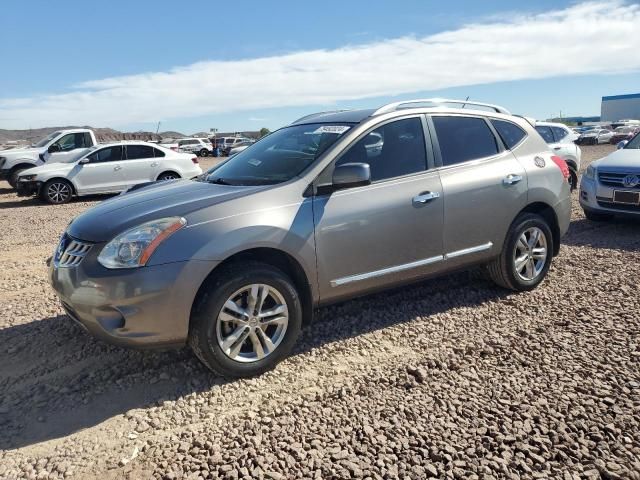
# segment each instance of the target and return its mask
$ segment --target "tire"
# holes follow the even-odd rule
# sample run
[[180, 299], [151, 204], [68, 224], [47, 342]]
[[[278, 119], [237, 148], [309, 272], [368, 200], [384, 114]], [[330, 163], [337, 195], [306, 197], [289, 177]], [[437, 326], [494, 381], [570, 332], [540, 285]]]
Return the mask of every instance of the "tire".
[[163, 172], [163, 173], [159, 175], [157, 180], [160, 181], [164, 181], [177, 179], [181, 178], [177, 173], [173, 172]]
[[570, 175], [569, 180], [570, 184], [570, 188], [572, 192], [578, 187], [578, 177], [577, 173], [573, 168], [569, 167], [569, 173]]
[[[282, 271], [270, 265], [257, 262], [244, 262], [228, 265], [208, 280], [191, 316], [189, 343], [196, 356], [212, 371], [228, 378], [238, 378], [255, 376], [271, 369], [292, 351], [302, 326], [302, 307], [299, 294], [290, 278]], [[260, 312], [254, 317], [244, 316], [240, 323], [240, 311], [245, 312], [250, 308], [248, 304], [250, 295], [248, 291], [251, 287], [257, 288], [255, 298], [259, 297], [267, 286], [268, 294], [263, 304], [265, 314], [285, 304], [286, 311], [260, 319]], [[232, 337], [242, 339], [223, 349], [224, 342], [232, 341]], [[264, 337], [269, 337], [273, 349], [267, 354], [268, 347]], [[275, 322], [264, 328], [263, 321]], [[231, 309], [226, 307], [230, 302], [236, 305]], [[231, 322], [223, 320], [234, 317]], [[286, 325], [281, 323], [286, 316]]]
[[612, 219], [614, 215], [608, 214], [598, 213], [590, 211], [585, 210], [584, 213], [586, 218], [591, 221], [598, 222], [608, 221]]
[[73, 196], [73, 187], [71, 183], [63, 179], [52, 179], [45, 183], [41, 190], [40, 195], [42, 200], [50, 204], [64, 204], [69, 202]]
[[198, 155], [201, 157], [207, 157], [209, 154], [208, 150], [203, 148], [204, 149], [200, 150]]
[[[490, 278], [498, 285], [504, 288], [516, 291], [529, 291], [534, 289], [545, 277], [550, 267], [554, 251], [553, 236], [547, 221], [539, 215], [530, 213], [523, 213], [518, 216], [512, 224], [510, 228], [500, 256], [490, 263], [487, 267]], [[528, 233], [537, 232], [541, 240], [535, 243], [532, 249], [526, 250], [520, 242], [521, 237], [530, 241], [531, 236], [527, 237]], [[518, 259], [528, 259], [520, 270], [516, 266]], [[530, 255], [536, 255], [533, 250], [538, 250], [537, 255], [542, 255], [543, 244], [545, 249], [544, 255], [537, 258]], [[530, 246], [529, 241], [525, 242]], [[543, 263], [538, 263], [543, 259]]]
[[7, 180], [11, 187], [15, 189], [17, 185], [18, 181], [18, 178], [23, 171], [27, 169], [25, 168], [19, 168], [12, 171], [7, 179]]

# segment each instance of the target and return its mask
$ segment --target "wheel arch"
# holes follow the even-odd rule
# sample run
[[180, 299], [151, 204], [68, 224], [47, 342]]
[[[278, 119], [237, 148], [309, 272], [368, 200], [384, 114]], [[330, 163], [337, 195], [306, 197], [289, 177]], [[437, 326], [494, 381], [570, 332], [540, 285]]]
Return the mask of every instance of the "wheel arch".
[[553, 237], [553, 244], [554, 246], [553, 255], [557, 256], [559, 252], [561, 236], [558, 219], [553, 207], [546, 203], [537, 201], [539, 202], [534, 202], [528, 205], [517, 214], [528, 213], [538, 214], [546, 220], [551, 230]]
[[169, 173], [174, 174], [178, 176], [178, 178], [183, 178], [183, 177], [179, 172], [174, 169], [167, 169], [165, 170], [164, 170], [156, 176], [156, 181], [163, 175]]
[[10, 174], [13, 174], [16, 170], [21, 169], [28, 169], [33, 168], [38, 166], [36, 164], [27, 162], [26, 159], [21, 161], [20, 161], [10, 169]]
[[198, 290], [194, 298], [191, 311], [192, 316], [194, 310], [211, 279], [223, 268], [233, 263], [240, 263], [248, 261], [255, 261], [267, 264], [279, 269], [289, 276], [294, 283], [300, 295], [303, 311], [303, 326], [310, 324], [313, 317], [314, 302], [311, 284], [304, 269], [297, 259], [284, 251], [275, 248], [267, 247], [257, 247], [238, 252], [230, 256], [216, 266], [203, 281]]

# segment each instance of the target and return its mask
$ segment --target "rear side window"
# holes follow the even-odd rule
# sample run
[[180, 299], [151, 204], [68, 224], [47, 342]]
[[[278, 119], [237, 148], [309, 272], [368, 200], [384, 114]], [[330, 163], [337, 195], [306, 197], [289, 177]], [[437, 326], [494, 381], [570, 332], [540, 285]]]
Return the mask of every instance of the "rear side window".
[[88, 157], [91, 163], [99, 163], [115, 161], [119, 161], [123, 159], [123, 146], [115, 146], [101, 149], [95, 152]]
[[514, 148], [526, 136], [526, 132], [518, 126], [511, 122], [500, 120], [491, 120], [494, 127], [500, 136], [503, 142], [508, 149]]
[[567, 136], [569, 132], [564, 129], [560, 127], [550, 127], [553, 132], [556, 143], [561, 141]]
[[127, 151], [127, 159], [137, 159], [154, 158], [154, 151], [153, 147], [145, 145], [129, 145], [126, 147]]
[[372, 131], [354, 145], [337, 161], [336, 165], [348, 163], [367, 163], [370, 167], [372, 181], [378, 181], [425, 171], [427, 167], [424, 133], [421, 120], [417, 118], [410, 118], [389, 123]]
[[536, 129], [540, 135], [541, 135], [545, 142], [549, 144], [555, 142], [551, 128], [547, 126], [537, 126]]
[[153, 148], [154, 157], [157, 158], [166, 156], [165, 155], [165, 154], [162, 150], [155, 148]]
[[473, 160], [489, 157], [495, 155], [499, 152], [495, 136], [484, 119], [480, 118], [451, 116], [453, 117], [435, 116], [433, 120], [442, 157], [443, 166], [453, 165]]

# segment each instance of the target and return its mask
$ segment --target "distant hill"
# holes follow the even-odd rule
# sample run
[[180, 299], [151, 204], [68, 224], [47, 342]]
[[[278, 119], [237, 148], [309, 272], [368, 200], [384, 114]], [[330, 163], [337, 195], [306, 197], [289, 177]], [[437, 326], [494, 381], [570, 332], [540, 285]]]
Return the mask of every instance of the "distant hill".
[[163, 138], [180, 138], [188, 136], [182, 133], [170, 131], [157, 134], [145, 131], [131, 132], [123, 132], [109, 128], [96, 128], [88, 126], [66, 126], [62, 127], [52, 127], [24, 130], [12, 130], [0, 129], [0, 144], [11, 142], [18, 142], [28, 144], [34, 143], [49, 134], [58, 130], [76, 128], [88, 128], [94, 131], [99, 142], [106, 142], [122, 140], [160, 140]]

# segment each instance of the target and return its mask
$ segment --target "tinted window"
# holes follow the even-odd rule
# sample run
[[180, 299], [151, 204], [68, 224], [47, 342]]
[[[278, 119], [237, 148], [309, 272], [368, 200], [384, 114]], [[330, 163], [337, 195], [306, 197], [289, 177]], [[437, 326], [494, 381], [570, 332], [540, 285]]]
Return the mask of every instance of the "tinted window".
[[569, 132], [566, 130], [560, 127], [550, 127], [553, 132], [556, 143], [561, 141], [567, 136]]
[[444, 166], [452, 165], [476, 159], [488, 157], [499, 153], [495, 137], [484, 119], [468, 117], [441, 117], [437, 116], [433, 119]]
[[546, 143], [554, 143], [555, 141], [550, 127], [546, 126], [537, 126], [536, 129], [538, 132], [542, 137]]
[[503, 142], [507, 148], [511, 149], [517, 145], [526, 135], [525, 131], [518, 126], [513, 123], [507, 121], [497, 120], [492, 120], [492, 124], [500, 136]]
[[91, 163], [98, 163], [114, 161], [118, 161], [122, 160], [123, 154], [123, 146], [115, 146], [101, 149], [95, 152], [88, 157]]
[[93, 142], [90, 133], [86, 132], [84, 134], [84, 145], [85, 147], [89, 147], [93, 145]]
[[165, 154], [162, 150], [154, 148], [153, 149], [154, 153], [154, 157], [157, 158], [166, 156], [165, 155]]
[[137, 159], [154, 158], [153, 147], [145, 145], [129, 145], [126, 147], [127, 151], [127, 159]]
[[371, 181], [378, 181], [424, 171], [427, 167], [425, 146], [422, 122], [417, 118], [411, 118], [390, 123], [372, 131], [350, 148], [338, 161], [336, 165], [348, 163], [366, 163], [370, 165], [371, 175]]

